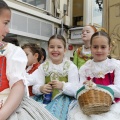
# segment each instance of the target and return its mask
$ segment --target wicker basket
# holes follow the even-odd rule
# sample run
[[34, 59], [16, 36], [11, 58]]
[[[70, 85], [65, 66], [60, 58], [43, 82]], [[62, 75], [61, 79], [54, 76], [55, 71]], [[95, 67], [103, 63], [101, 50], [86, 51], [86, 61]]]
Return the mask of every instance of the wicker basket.
[[[77, 95], [77, 96], [79, 103], [81, 110], [82, 108], [83, 113], [88, 115], [95, 114], [100, 114], [106, 112], [110, 110], [110, 107], [112, 103], [114, 97], [113, 96], [114, 93], [113, 93], [112, 89], [109, 88], [104, 86], [104, 88], [102, 85], [102, 88], [100, 85], [96, 87], [101, 88], [99, 89], [93, 89], [85, 90], [85, 87], [82, 87], [82, 88], [78, 90]], [[106, 91], [107, 89], [107, 93]], [[82, 95], [81, 93], [82, 91]]]

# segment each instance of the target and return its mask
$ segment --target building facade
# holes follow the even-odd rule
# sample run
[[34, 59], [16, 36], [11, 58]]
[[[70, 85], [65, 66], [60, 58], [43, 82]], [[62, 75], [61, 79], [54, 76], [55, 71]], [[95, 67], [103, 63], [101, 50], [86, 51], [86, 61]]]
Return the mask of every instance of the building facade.
[[[66, 39], [67, 46], [67, 50], [66, 55], [68, 58], [73, 57], [73, 53], [76, 48], [82, 44], [83, 44], [80, 35], [81, 34], [77, 35], [83, 26], [87, 24], [97, 24], [95, 21], [99, 21], [95, 18], [94, 10], [95, 0], [4, 0], [10, 7], [12, 11], [12, 16], [11, 21], [9, 26], [10, 28], [10, 34], [8, 34], [8, 36], [15, 37], [19, 40], [20, 45], [21, 45], [28, 42], [34, 42], [38, 44], [47, 50], [47, 40], [48, 42], [50, 36], [57, 33], [58, 34], [62, 34]], [[71, 38], [71, 37], [74, 33], [75, 36]], [[98, 24], [101, 24], [101, 20]], [[97, 18], [99, 17], [98, 15]]]
[[103, 11], [103, 25], [107, 30], [111, 38], [111, 57], [118, 59], [120, 59], [120, 1], [118, 0], [113, 0], [115, 1], [109, 0], [105, 0], [104, 3], [105, 9]]

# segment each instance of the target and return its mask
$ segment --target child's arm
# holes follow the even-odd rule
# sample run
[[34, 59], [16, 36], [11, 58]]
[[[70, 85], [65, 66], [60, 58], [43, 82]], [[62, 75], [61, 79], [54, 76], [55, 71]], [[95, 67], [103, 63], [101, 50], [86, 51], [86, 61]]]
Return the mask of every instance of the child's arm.
[[75, 96], [77, 88], [79, 87], [77, 87], [79, 83], [78, 69], [77, 66], [72, 63], [71, 63], [68, 73], [68, 82], [64, 83], [63, 84], [63, 89], [62, 89], [64, 94], [71, 96]]
[[34, 84], [31, 85], [33, 85], [32, 90], [33, 94], [38, 95], [44, 94], [43, 93], [43, 91], [41, 91], [41, 87], [45, 85], [45, 72], [44, 74], [42, 63], [38, 68], [38, 69], [33, 72], [29, 77], [29, 78], [34, 80]]
[[[114, 71], [114, 84], [109, 85], [108, 87], [110, 87], [114, 92], [114, 97], [119, 98], [120, 98], [120, 61], [118, 61], [120, 60], [116, 61], [115, 66], [116, 64], [116, 67]], [[114, 61], [113, 60], [113, 62], [114, 62]]]
[[21, 80], [17, 82], [12, 86], [12, 87], [10, 91], [10, 93], [5, 103], [0, 110], [0, 120], [6, 120], [17, 108], [21, 102], [24, 94], [24, 85], [22, 80]]

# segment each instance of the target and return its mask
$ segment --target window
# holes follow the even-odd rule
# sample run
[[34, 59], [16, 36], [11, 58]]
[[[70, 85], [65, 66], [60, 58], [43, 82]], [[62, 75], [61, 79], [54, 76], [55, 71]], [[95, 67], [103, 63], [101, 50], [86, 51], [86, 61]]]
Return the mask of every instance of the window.
[[49, 11], [49, 6], [50, 8], [49, 4], [50, 6], [50, 0], [22, 0], [22, 1], [30, 4], [42, 9]]
[[93, 0], [93, 8], [92, 6], [93, 10], [93, 25], [94, 23], [101, 26], [102, 26], [102, 11], [99, 10], [99, 7], [97, 3], [96, 5], [96, 0]]

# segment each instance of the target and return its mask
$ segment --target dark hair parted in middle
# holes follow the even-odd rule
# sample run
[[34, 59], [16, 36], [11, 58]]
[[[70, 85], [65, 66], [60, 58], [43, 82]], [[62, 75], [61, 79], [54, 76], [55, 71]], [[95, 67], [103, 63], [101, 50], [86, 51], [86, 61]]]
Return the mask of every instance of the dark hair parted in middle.
[[57, 39], [61, 40], [64, 46], [65, 49], [66, 47], [66, 41], [64, 37], [61, 35], [57, 34], [52, 36], [51, 36], [48, 42], [48, 47], [49, 45], [51, 40], [53, 39]]
[[101, 36], [106, 37], [108, 39], [108, 43], [110, 47], [111, 40], [109, 36], [106, 32], [102, 31], [97, 31], [99, 32], [95, 32], [92, 36], [90, 42], [91, 46], [92, 45], [92, 41], [94, 37]]

